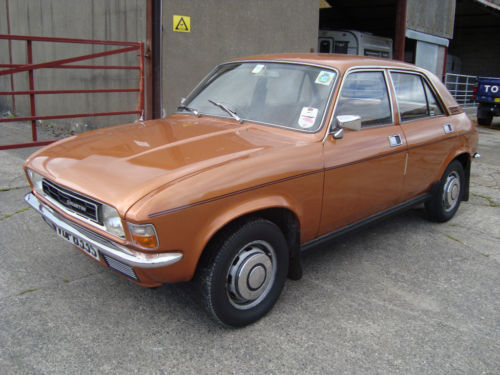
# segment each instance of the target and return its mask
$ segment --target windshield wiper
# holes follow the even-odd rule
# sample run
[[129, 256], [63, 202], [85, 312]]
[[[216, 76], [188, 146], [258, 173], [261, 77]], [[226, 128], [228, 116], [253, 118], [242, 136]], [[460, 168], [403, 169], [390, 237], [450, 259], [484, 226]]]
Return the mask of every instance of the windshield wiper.
[[186, 110], [194, 114], [195, 116], [200, 117], [199, 111], [195, 109], [184, 105], [181, 105], [176, 108], [179, 110]]
[[234, 111], [230, 109], [225, 105], [221, 103], [208, 99], [209, 102], [216, 106], [220, 108], [229, 114], [236, 120], [240, 123], [244, 122], [243, 121]]

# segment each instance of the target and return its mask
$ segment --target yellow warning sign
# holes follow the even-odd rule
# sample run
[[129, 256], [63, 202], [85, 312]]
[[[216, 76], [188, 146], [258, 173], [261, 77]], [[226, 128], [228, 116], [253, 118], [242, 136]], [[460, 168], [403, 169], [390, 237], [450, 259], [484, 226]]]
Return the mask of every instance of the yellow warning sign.
[[177, 15], [173, 15], [173, 31], [178, 32], [190, 32], [191, 28], [190, 27], [190, 17], [186, 16]]

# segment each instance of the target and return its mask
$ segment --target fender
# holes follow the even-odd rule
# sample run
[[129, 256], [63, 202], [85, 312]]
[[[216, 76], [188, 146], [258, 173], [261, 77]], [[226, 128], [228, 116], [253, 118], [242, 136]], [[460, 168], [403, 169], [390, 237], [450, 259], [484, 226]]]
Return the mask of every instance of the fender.
[[468, 149], [464, 146], [457, 149], [452, 153], [445, 159], [440, 167], [439, 172], [435, 185], [440, 180], [449, 164], [454, 160], [461, 157], [464, 154], [467, 158], [467, 162], [465, 163], [464, 170], [465, 180], [463, 183], [464, 193], [462, 199], [464, 201], [468, 201], [469, 197], [469, 185], [470, 175], [471, 161], [472, 155], [470, 154]]
[[[301, 223], [300, 224], [301, 216], [299, 216], [293, 207], [298, 207], [283, 196], [275, 195], [263, 197], [255, 199], [249, 199], [245, 201], [240, 201], [229, 207], [225, 206], [222, 212], [214, 212], [213, 216], [215, 220], [207, 221], [207, 225], [202, 228], [194, 243], [194, 248], [197, 253], [195, 256], [198, 262], [200, 257], [210, 240], [225, 227], [230, 224], [243, 217], [258, 213], [258, 212], [275, 208], [284, 209], [292, 213], [297, 219], [296, 227], [291, 230], [300, 233]], [[287, 238], [291, 252], [290, 257], [291, 261], [290, 274], [292, 279], [298, 279], [301, 275], [300, 256], [296, 256], [299, 252], [299, 246], [295, 246], [299, 243], [300, 234]]]
[[445, 170], [449, 164], [460, 156], [466, 154], [470, 162], [471, 158], [471, 154], [469, 152], [465, 147], [460, 147], [462, 148], [457, 149], [452, 153], [449, 154], [443, 161], [439, 169], [437, 179], [439, 180], [442, 176]]

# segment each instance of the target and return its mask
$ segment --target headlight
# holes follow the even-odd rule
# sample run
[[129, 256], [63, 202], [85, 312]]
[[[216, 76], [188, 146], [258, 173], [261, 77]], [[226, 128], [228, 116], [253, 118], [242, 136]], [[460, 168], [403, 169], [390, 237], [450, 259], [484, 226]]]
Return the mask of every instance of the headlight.
[[127, 223], [130, 231], [133, 242], [137, 245], [142, 248], [149, 249], [157, 249], [159, 242], [156, 234], [155, 227], [151, 224], [145, 224], [141, 225], [129, 223]]
[[37, 173], [28, 168], [27, 171], [28, 176], [31, 183], [33, 187], [34, 191], [41, 195], [45, 195], [43, 191], [42, 183], [43, 179], [43, 177]]
[[125, 238], [124, 230], [123, 228], [121, 219], [116, 209], [105, 204], [102, 204], [102, 216], [103, 224], [107, 232], [111, 234], [121, 238]]

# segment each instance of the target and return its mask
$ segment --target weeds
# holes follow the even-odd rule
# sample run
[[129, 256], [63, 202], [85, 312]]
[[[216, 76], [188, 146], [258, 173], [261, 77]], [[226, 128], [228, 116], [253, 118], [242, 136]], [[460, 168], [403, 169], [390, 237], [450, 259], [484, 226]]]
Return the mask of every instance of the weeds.
[[452, 240], [457, 242], [463, 245], [465, 245], [462, 241], [450, 235], [446, 234], [446, 238], [447, 237]]
[[476, 196], [477, 197], [482, 198], [486, 200], [487, 200], [488, 204], [487, 206], [491, 207], [495, 207], [496, 208], [500, 207], [500, 204], [496, 203], [491, 197], [478, 194], [473, 193], [472, 195]]
[[0, 217], [0, 221], [1, 221], [10, 217], [16, 214], [24, 212], [30, 209], [28, 208], [30, 207], [26, 207], [21, 209], [20, 209], [12, 213], [1, 216]]

